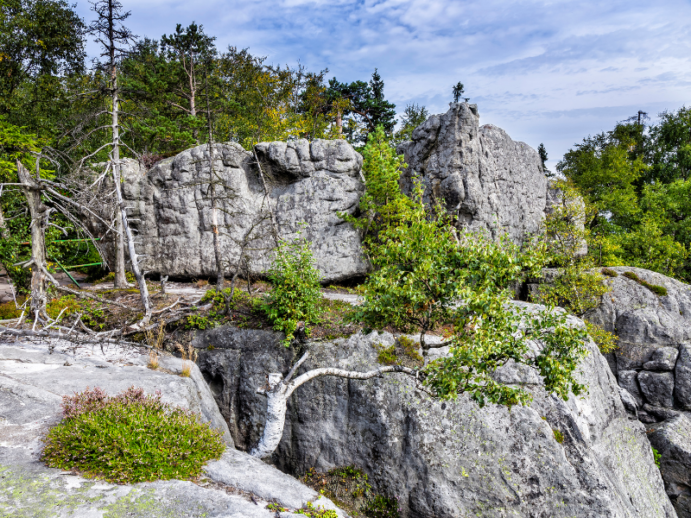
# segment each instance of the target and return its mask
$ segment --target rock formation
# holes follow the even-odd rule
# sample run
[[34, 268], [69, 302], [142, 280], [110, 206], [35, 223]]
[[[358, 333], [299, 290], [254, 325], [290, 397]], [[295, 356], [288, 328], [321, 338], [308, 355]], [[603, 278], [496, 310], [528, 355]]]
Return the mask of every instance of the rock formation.
[[[625, 411], [615, 379], [598, 349], [590, 342], [590, 352], [580, 368], [579, 378], [590, 387], [587, 395], [564, 402], [545, 394], [534, 371], [507, 368], [500, 374], [506, 383], [521, 383], [535, 396], [531, 406], [508, 409], [491, 405], [481, 409], [465, 395], [454, 401], [439, 402], [416, 390], [408, 376], [395, 374], [367, 381], [320, 378], [301, 387], [291, 396], [283, 438], [272, 460], [284, 472], [300, 474], [312, 467], [325, 471], [337, 466], [353, 465], [365, 471], [376, 491], [399, 496], [404, 517], [438, 518], [476, 516], [672, 517], [676, 515], [666, 495], [643, 425]], [[194, 343], [200, 352], [199, 366], [207, 380], [239, 448], [248, 449], [256, 444], [261, 434], [267, 403], [256, 391], [270, 371], [286, 373], [300, 352], [280, 347], [278, 333], [223, 327], [198, 333]], [[393, 341], [391, 334], [374, 332], [334, 341], [309, 343], [311, 358], [300, 371], [325, 366], [364, 371], [376, 366], [377, 344], [390, 345]], [[555, 430], [563, 434], [563, 443], [557, 440]]]
[[546, 211], [554, 201], [548, 194], [549, 188], [538, 153], [525, 143], [513, 141], [505, 131], [492, 125], [479, 126], [479, 115], [476, 104], [451, 103], [449, 111], [440, 115], [434, 115], [412, 132], [412, 141], [399, 144], [397, 151], [404, 154], [408, 167], [403, 177], [404, 186], [409, 192], [415, 175], [424, 182], [427, 201], [439, 201], [468, 228], [488, 230], [493, 236], [506, 232], [514, 241], [521, 243], [527, 235], [537, 233]]
[[[303, 236], [311, 241], [316, 262], [325, 283], [346, 280], [365, 275], [368, 266], [361, 253], [359, 234], [339, 217], [339, 213], [353, 213], [363, 192], [362, 157], [345, 141], [297, 140], [289, 142], [260, 143], [255, 148], [261, 164], [261, 173], [251, 153], [234, 143], [218, 144], [213, 147], [213, 173], [209, 165], [208, 146], [202, 145], [160, 162], [148, 171], [136, 161], [127, 160], [123, 173], [125, 180], [124, 195], [130, 207], [131, 225], [138, 233], [137, 248], [144, 257], [143, 270], [179, 278], [209, 277], [215, 273], [211, 216], [212, 183], [219, 209], [219, 226], [226, 272], [230, 273], [239, 265], [247, 265], [252, 275], [265, 272], [271, 261], [271, 250], [275, 244], [270, 215], [274, 212], [278, 236], [292, 238], [305, 222]], [[402, 187], [410, 189], [412, 175], [420, 175], [427, 187], [427, 198], [439, 200], [469, 228], [490, 230], [494, 235], [505, 231], [517, 242], [538, 231], [542, 220], [554, 201], [537, 152], [524, 143], [515, 142], [502, 130], [490, 125], [480, 127], [476, 105], [452, 104], [447, 114], [433, 116], [413, 132], [413, 140], [398, 146], [410, 165], [402, 176]]]
[[653, 425], [648, 431], [648, 436], [651, 443], [661, 456], [660, 467], [666, 490], [677, 512], [678, 518], [691, 518], [691, 421], [685, 415], [678, 415], [661, 423]]
[[[691, 411], [691, 287], [661, 274], [640, 268], [618, 267], [610, 268], [618, 273], [618, 277], [606, 277], [605, 283], [611, 288], [603, 297], [600, 305], [585, 316], [589, 320], [618, 335], [618, 348], [607, 359], [621, 386], [636, 399], [641, 420], [648, 423], [660, 421], [675, 415], [680, 411]], [[621, 274], [629, 271], [651, 284], [665, 287], [668, 295], [660, 296], [639, 283]]]
[[[291, 477], [235, 449], [225, 423], [198, 369], [194, 365], [189, 378], [177, 376], [182, 367], [180, 359], [161, 356], [161, 371], [146, 369], [148, 356], [130, 348], [111, 347], [102, 354], [90, 347], [77, 350], [69, 344], [54, 344], [49, 353], [48, 344], [9, 344], [0, 342], [0, 516], [26, 517], [125, 516], [140, 518], [171, 516], [222, 518], [228, 517], [259, 518], [274, 518], [276, 513], [265, 508], [270, 501], [295, 510], [310, 502], [338, 512], [340, 518], [347, 516], [332, 503]], [[61, 396], [98, 386], [110, 394], [116, 394], [133, 385], [143, 388], [148, 394], [161, 389], [163, 401], [188, 408], [200, 414], [202, 419], [223, 430], [228, 447], [221, 459], [206, 464], [205, 478], [212, 482], [198, 485], [190, 481], [171, 480], [131, 485], [115, 485], [86, 479], [76, 474], [46, 467], [39, 459], [42, 448], [41, 439], [48, 429], [61, 419]], [[285, 512], [282, 517], [299, 515]]]
[[275, 214], [278, 235], [283, 238], [294, 237], [301, 229], [304, 237], [311, 241], [316, 263], [322, 274], [322, 282], [338, 281], [364, 275], [368, 269], [360, 251], [360, 239], [357, 231], [338, 216], [340, 212], [354, 213], [362, 190], [361, 171], [362, 157], [345, 141], [299, 140], [295, 142], [260, 144], [255, 148], [263, 166], [266, 191], [252, 154], [237, 144], [218, 144], [213, 147], [213, 174], [209, 166], [209, 146], [199, 146], [160, 162], [148, 172], [135, 161], [128, 161], [124, 174], [126, 185], [124, 196], [131, 206], [132, 226], [138, 231], [137, 248], [145, 256], [143, 269], [173, 277], [191, 278], [214, 275], [216, 268], [211, 220], [211, 182], [219, 207], [218, 214], [222, 251], [226, 272], [230, 273], [244, 262], [241, 258], [243, 243], [250, 272], [255, 275], [266, 271], [272, 260], [271, 251], [275, 245], [270, 212]]

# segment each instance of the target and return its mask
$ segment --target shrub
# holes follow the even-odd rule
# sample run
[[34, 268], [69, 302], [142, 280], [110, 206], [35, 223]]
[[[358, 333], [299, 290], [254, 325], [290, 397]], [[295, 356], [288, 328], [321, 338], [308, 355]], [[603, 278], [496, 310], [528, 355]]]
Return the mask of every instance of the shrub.
[[623, 275], [628, 278], [632, 280], [645, 287], [654, 293], [659, 296], [667, 296], [668, 293], [666, 287], [652, 284], [642, 279], [635, 273], [631, 271], [626, 271]]
[[609, 268], [602, 268], [601, 273], [606, 276], [614, 278], [618, 277], [618, 273], [615, 271]]
[[200, 422], [197, 415], [188, 410], [162, 403], [160, 393], [146, 396], [143, 389], [131, 387], [120, 395], [111, 397], [98, 388], [63, 398], [63, 420], [47, 433], [42, 459], [49, 467], [79, 471], [86, 476], [100, 478], [116, 483], [132, 483], [162, 479], [186, 479], [198, 477], [205, 462], [219, 458], [225, 449], [220, 431], [211, 429], [208, 424]]
[[2, 304], [0, 304], [0, 320], [19, 318], [21, 315], [22, 311], [16, 308], [14, 301], [10, 301]]
[[377, 495], [368, 502], [362, 510], [363, 514], [368, 518], [399, 518], [400, 514], [400, 508], [398, 498], [392, 498], [381, 495]]
[[319, 321], [319, 309], [322, 298], [319, 280], [320, 276], [319, 272], [314, 265], [314, 261], [309, 242], [301, 238], [298, 232], [298, 237], [291, 241], [281, 241], [276, 252], [276, 256], [268, 273], [268, 278], [272, 286], [272, 290], [266, 297], [261, 307], [273, 325], [274, 330], [285, 332], [284, 346], [288, 347], [294, 339], [299, 323], [303, 322], [305, 326], [305, 333], [309, 333], [309, 325]]
[[589, 335], [598, 346], [599, 349], [602, 354], [607, 354], [612, 352], [618, 348], [616, 335], [607, 331], [596, 324], [585, 322]]

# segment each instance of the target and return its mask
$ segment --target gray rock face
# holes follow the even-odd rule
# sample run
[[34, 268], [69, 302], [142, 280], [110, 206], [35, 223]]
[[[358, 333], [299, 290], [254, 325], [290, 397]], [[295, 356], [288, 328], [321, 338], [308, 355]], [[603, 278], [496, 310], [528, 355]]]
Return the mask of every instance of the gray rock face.
[[[611, 290], [603, 296], [600, 306], [586, 315], [586, 319], [618, 335], [618, 348], [614, 351], [611, 365], [619, 380], [619, 384], [630, 392], [638, 401], [647, 404], [649, 408], [639, 415], [647, 421], [656, 421], [676, 413], [672, 409], [691, 410], [691, 317], [691, 286], [649, 270], [627, 267], [615, 267], [618, 277], [605, 277], [605, 282]], [[668, 295], [660, 297], [642, 285], [622, 275], [630, 270], [651, 284], [665, 286]], [[640, 385], [640, 397], [636, 392], [635, 384]]]
[[[603, 357], [591, 342], [590, 351], [578, 375], [590, 387], [587, 395], [564, 402], [545, 394], [533, 377], [506, 369], [501, 375], [506, 382], [524, 382], [535, 398], [530, 407], [515, 407], [511, 410], [490, 405], [482, 409], [463, 395], [455, 401], [439, 402], [418, 391], [406, 375], [396, 374], [366, 381], [321, 377], [300, 387], [289, 402], [283, 438], [271, 461], [286, 473], [301, 474], [313, 466], [320, 471], [351, 464], [364, 470], [376, 491], [399, 496], [404, 517], [445, 518], [468, 516], [603, 517], [675, 517], [653, 458], [643, 425], [627, 414], [619, 395], [619, 389]], [[286, 374], [299, 353], [280, 346], [278, 333], [222, 327], [198, 333], [194, 343], [200, 354], [199, 367], [212, 386], [238, 447], [250, 448], [260, 439], [267, 401], [254, 392], [272, 371]], [[331, 342], [310, 343], [311, 358], [300, 370], [329, 366], [362, 371], [376, 366], [377, 344], [393, 344], [391, 334], [374, 332]], [[565, 436], [562, 445], [554, 439], [555, 428]]]
[[674, 370], [679, 353], [678, 349], [670, 347], [661, 347], [661, 348], [654, 350], [651, 356], [651, 360], [647, 362], [643, 365], [643, 369], [650, 371], [670, 371]]
[[[235, 449], [226, 424], [216, 405], [213, 397], [195, 365], [189, 378], [180, 377], [182, 362], [174, 357], [161, 357], [160, 363], [164, 370], [154, 371], [146, 368], [148, 356], [132, 349], [111, 348], [104, 353], [90, 347], [75, 351], [58, 343], [50, 354], [47, 344], [0, 344], [0, 516], [27, 517], [63, 517], [128, 516], [138, 518], [160, 518], [172, 516], [219, 518], [274, 518], [276, 513], [265, 508], [269, 501], [276, 501], [293, 511], [309, 502], [337, 511], [340, 518], [347, 516], [329, 501], [291, 477]], [[201, 415], [202, 419], [224, 431], [228, 448], [220, 460], [207, 463], [205, 480], [199, 484], [176, 480], [128, 485], [117, 485], [91, 480], [57, 469], [48, 468], [38, 460], [43, 447], [41, 439], [50, 427], [61, 419], [61, 396], [98, 386], [110, 394], [115, 394], [133, 385], [144, 388], [148, 394], [160, 389], [165, 402], [189, 408]], [[282, 517], [299, 516], [293, 512], [285, 512]]]
[[680, 407], [685, 410], [691, 410], [691, 344], [681, 344], [679, 348], [680, 353], [675, 368], [675, 382], [674, 395]]
[[411, 141], [400, 144], [396, 151], [403, 153], [409, 166], [403, 177], [404, 188], [411, 190], [413, 176], [419, 176], [425, 184], [427, 201], [433, 199], [445, 203], [447, 209], [469, 228], [488, 230], [493, 237], [505, 232], [515, 241], [520, 243], [528, 234], [537, 232], [548, 208], [548, 181], [543, 172], [538, 153], [526, 144], [514, 141], [501, 129], [491, 125], [479, 126], [479, 116], [476, 104], [451, 103], [449, 111], [441, 115], [433, 115], [413, 132]]
[[638, 375], [637, 379], [646, 401], [655, 406], [669, 407], [673, 407], [673, 399], [674, 377], [671, 372], [657, 373], [655, 372], [641, 371]]
[[291, 238], [301, 229], [304, 237], [311, 241], [315, 260], [325, 282], [344, 280], [366, 274], [367, 265], [361, 254], [359, 233], [336, 214], [354, 212], [363, 188], [361, 177], [362, 157], [345, 141], [299, 141], [288, 143], [259, 144], [256, 149], [264, 171], [268, 192], [267, 197], [253, 156], [236, 143], [214, 145], [213, 176], [210, 171], [208, 146], [198, 146], [159, 163], [148, 172], [135, 161], [128, 161], [123, 174], [126, 180], [124, 196], [131, 207], [132, 226], [137, 232], [137, 250], [145, 256], [143, 269], [175, 277], [214, 276], [216, 266], [213, 248], [211, 188], [211, 177], [218, 206], [219, 233], [226, 271], [230, 274], [240, 263], [242, 244], [246, 243], [248, 266], [252, 274], [264, 273], [272, 261], [271, 250], [275, 244], [271, 231], [270, 209], [274, 212], [280, 238]]
[[652, 445], [661, 456], [660, 467], [666, 490], [675, 508], [679, 518], [691, 518], [691, 422], [685, 415], [679, 415], [660, 424], [653, 425], [647, 434]]

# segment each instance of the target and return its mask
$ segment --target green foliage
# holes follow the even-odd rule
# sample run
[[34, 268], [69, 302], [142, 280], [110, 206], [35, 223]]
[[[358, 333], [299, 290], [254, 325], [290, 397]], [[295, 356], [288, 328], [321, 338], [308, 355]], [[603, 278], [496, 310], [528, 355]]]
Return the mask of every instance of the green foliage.
[[203, 330], [214, 327], [214, 322], [207, 317], [196, 314], [192, 314], [187, 316], [186, 324], [185, 325], [185, 329], [198, 329]]
[[309, 242], [301, 238], [298, 231], [298, 236], [290, 241], [282, 240], [277, 248], [275, 258], [268, 272], [268, 278], [273, 288], [262, 305], [263, 310], [273, 325], [275, 330], [285, 333], [284, 345], [288, 347], [294, 339], [300, 322], [304, 323], [306, 333], [310, 332], [308, 325], [319, 322], [319, 309], [322, 298], [319, 280], [320, 274], [315, 265]]
[[18, 309], [15, 305], [13, 301], [0, 304], [0, 320], [4, 320], [18, 318], [21, 316], [22, 311]]
[[602, 274], [609, 277], [614, 278], [618, 277], [618, 273], [616, 271], [609, 268], [602, 268], [601, 271]]
[[412, 140], [412, 133], [415, 129], [426, 121], [430, 114], [426, 107], [415, 104], [408, 104], [405, 109], [400, 121], [401, 127], [399, 130], [395, 132], [393, 140], [395, 144]]
[[144, 395], [143, 390], [132, 387], [124, 393], [110, 398], [98, 389], [64, 397], [63, 408], [65, 419], [49, 431], [46, 437], [42, 460], [50, 467], [79, 471], [86, 476], [100, 478], [116, 483], [133, 483], [146, 481], [195, 478], [201, 474], [203, 464], [209, 460], [219, 458], [225, 448], [220, 431], [211, 429], [207, 423], [202, 423], [197, 415], [188, 410], [162, 403], [159, 395]]
[[395, 343], [387, 347], [380, 345], [376, 346], [379, 350], [377, 358], [378, 363], [385, 365], [401, 365], [413, 367], [419, 367], [425, 362], [418, 350], [420, 345], [406, 336], [400, 336]]
[[661, 467], [661, 459], [662, 455], [653, 447], [651, 447], [654, 459], [654, 462], [656, 466], [657, 466], [659, 470]]
[[460, 81], [455, 85], [453, 86], [452, 90], [453, 98], [453, 102], [456, 103], [460, 102], [461, 99], [464, 92], [464, 85]]
[[362, 171], [366, 182], [366, 191], [361, 197], [359, 203], [359, 217], [341, 213], [341, 217], [359, 229], [364, 237], [364, 244], [367, 249], [377, 240], [380, 229], [393, 225], [398, 221], [405, 220], [413, 208], [412, 200], [402, 193], [399, 186], [399, 180], [402, 170], [405, 166], [402, 156], [396, 155], [395, 151], [390, 145], [383, 128], [377, 127], [369, 137], [367, 144], [362, 151], [363, 159], [363, 167]]
[[555, 439], [557, 443], [562, 444], [564, 441], [564, 437], [560, 430], [556, 429], [553, 429], [553, 434]]
[[589, 242], [590, 254], [599, 266], [629, 265], [649, 269], [685, 280], [690, 279], [691, 213], [691, 177], [691, 110], [683, 107], [675, 113], [662, 112], [659, 123], [648, 128], [635, 117], [616, 125], [612, 131], [589, 137], [566, 153], [558, 168], [574, 185], [594, 212], [594, 216], [588, 223], [590, 229]]
[[585, 322], [588, 334], [597, 345], [602, 354], [609, 354], [618, 348], [616, 335], [607, 331], [598, 325], [589, 322]]
[[308, 502], [304, 508], [296, 510], [295, 513], [300, 515], [304, 515], [310, 518], [338, 518], [337, 512], [333, 510], [329, 510], [325, 509], [321, 506], [315, 506], [312, 502]]
[[342, 115], [350, 120], [353, 124], [346, 123], [344, 129], [350, 142], [365, 144], [369, 140], [369, 135], [379, 127], [388, 134], [392, 134], [395, 124], [395, 105], [384, 99], [384, 83], [376, 68], [370, 82], [358, 81], [350, 83], [339, 83], [335, 77], [329, 81], [327, 94], [332, 103], [342, 99], [347, 101], [343, 111]]
[[388, 497], [381, 495], [376, 495], [374, 498], [367, 502], [367, 503], [362, 510], [363, 515], [368, 518], [400, 518], [400, 505], [397, 497]]
[[624, 276], [634, 281], [647, 288], [654, 293], [659, 296], [667, 296], [667, 290], [664, 286], [654, 285], [642, 279], [635, 273], [631, 271], [623, 272], [623, 276]]

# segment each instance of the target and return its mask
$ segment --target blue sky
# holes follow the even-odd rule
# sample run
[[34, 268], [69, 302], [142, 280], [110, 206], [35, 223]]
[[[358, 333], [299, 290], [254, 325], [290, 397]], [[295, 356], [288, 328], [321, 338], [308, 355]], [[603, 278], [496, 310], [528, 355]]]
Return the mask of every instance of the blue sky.
[[[326, 68], [341, 81], [366, 80], [377, 66], [386, 84], [385, 93], [401, 112], [408, 103], [424, 104], [433, 114], [448, 110], [452, 85], [461, 80], [471, 101], [478, 104], [482, 124], [490, 123], [505, 129], [515, 139], [536, 147], [544, 141], [552, 167], [570, 146], [588, 135], [612, 128], [614, 124], [644, 109], [655, 119], [658, 112], [691, 104], [691, 0], [583, 0], [579, 1], [485, 0], [478, 1], [404, 0], [208, 0], [204, 1], [120, 0], [132, 14], [129, 25], [137, 35], [157, 38], [174, 30], [176, 24], [201, 23], [208, 34], [216, 36], [219, 50], [233, 45], [267, 57], [270, 63], [295, 65], [298, 61], [313, 71]], [[77, 11], [88, 21], [91, 17], [88, 1], [78, 0]]]

